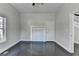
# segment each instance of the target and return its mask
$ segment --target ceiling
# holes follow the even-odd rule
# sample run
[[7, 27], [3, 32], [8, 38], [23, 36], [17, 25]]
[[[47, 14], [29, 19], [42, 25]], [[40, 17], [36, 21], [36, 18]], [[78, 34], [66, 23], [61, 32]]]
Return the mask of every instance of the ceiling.
[[64, 4], [60, 3], [45, 3], [42, 5], [36, 6], [32, 6], [32, 3], [13, 3], [9, 4], [11, 5], [15, 8], [21, 13], [49, 13], [54, 12], [62, 5]]

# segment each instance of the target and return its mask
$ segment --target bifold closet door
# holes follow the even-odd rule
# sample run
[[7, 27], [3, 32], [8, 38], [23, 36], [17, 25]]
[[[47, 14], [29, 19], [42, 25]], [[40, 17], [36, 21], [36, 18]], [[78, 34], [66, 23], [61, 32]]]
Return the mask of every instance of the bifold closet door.
[[32, 32], [31, 30], [32, 35], [30, 36], [32, 36], [31, 41], [42, 41], [42, 42], [46, 40], [47, 39], [47, 35], [46, 30], [47, 32], [46, 28], [36, 27], [32, 27]]

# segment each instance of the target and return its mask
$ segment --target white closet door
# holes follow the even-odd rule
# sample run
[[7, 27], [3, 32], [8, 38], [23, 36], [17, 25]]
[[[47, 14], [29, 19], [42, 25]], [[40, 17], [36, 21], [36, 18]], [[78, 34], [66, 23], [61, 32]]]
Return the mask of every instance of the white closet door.
[[47, 36], [46, 37], [47, 33], [46, 35], [46, 29], [45, 28], [33, 27], [32, 28], [32, 41], [45, 41]]

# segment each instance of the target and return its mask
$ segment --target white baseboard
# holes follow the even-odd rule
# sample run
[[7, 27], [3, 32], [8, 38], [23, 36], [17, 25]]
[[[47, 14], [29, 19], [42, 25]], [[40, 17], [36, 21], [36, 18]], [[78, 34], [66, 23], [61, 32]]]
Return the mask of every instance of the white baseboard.
[[[33, 40], [24, 39], [20, 39], [20, 41], [31, 41]], [[54, 40], [46, 40], [43, 42], [48, 41], [53, 41], [54, 43]]]
[[55, 41], [59, 46], [63, 47], [66, 51], [70, 53], [74, 53], [74, 51], [72, 51], [67, 48], [61, 44], [59, 42]]
[[22, 41], [30, 41], [32, 40], [24, 39], [19, 40]]
[[5, 51], [11, 47], [15, 45], [19, 42], [21, 41], [16, 41], [18, 42], [15, 42], [4, 48], [5, 49], [0, 50], [0, 54]]

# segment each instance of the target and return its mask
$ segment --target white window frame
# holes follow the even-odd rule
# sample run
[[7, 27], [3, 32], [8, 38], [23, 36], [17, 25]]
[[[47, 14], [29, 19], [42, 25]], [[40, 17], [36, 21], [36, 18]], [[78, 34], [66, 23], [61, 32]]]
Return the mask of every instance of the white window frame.
[[[3, 37], [4, 38], [0, 39], [0, 43], [2, 43], [6, 41], [6, 18], [1, 16], [0, 17], [3, 18], [3, 26], [2, 31], [3, 29]], [[0, 29], [1, 29], [1, 28], [0, 27]]]

